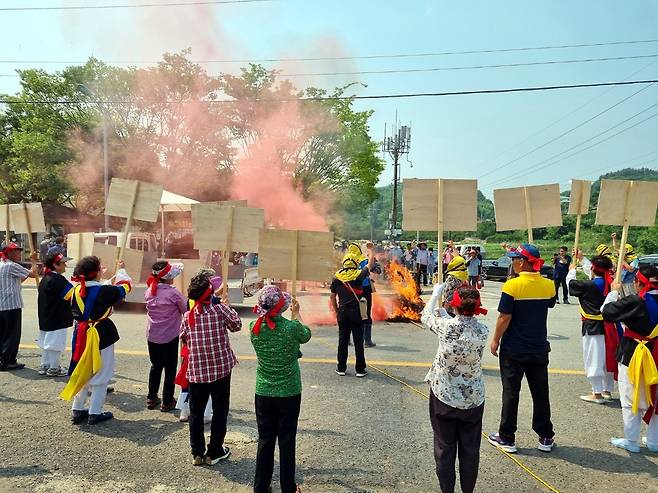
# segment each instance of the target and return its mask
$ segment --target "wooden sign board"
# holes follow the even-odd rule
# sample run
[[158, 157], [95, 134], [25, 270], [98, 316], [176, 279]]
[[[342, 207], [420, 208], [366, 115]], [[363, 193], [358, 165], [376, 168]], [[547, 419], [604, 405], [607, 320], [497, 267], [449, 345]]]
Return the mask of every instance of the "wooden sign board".
[[[277, 279], [311, 281], [325, 282], [330, 280], [335, 268], [333, 243], [334, 239], [333, 233], [284, 230], [272, 229], [260, 229], [260, 248], [258, 270], [260, 277]], [[295, 248], [297, 252], [297, 271], [295, 276], [294, 267]], [[296, 233], [298, 241], [294, 242]]]
[[591, 196], [591, 181], [573, 179], [571, 182], [571, 187], [568, 214], [573, 215], [584, 215], [588, 213]]
[[[12, 228], [15, 233], [21, 233], [25, 234], [29, 233], [46, 232], [46, 230], [41, 202], [34, 202], [36, 203], [18, 204], [12, 204], [9, 206]], [[26, 217], [24, 206], [27, 208], [27, 215]]]
[[[543, 185], [494, 190], [494, 196], [496, 227], [497, 231], [517, 230], [541, 227], [562, 226], [562, 217], [559, 184]], [[529, 210], [526, 209], [526, 193]]]
[[72, 233], [67, 235], [67, 255], [76, 261], [77, 261], [86, 256], [92, 255], [94, 244], [94, 232], [86, 232], [84, 233]]
[[201, 203], [192, 205], [192, 217], [194, 233], [194, 248], [202, 250], [238, 251], [255, 253], [259, 252], [259, 232], [264, 226], [264, 210], [244, 207], [226, 206], [219, 203]]
[[[658, 182], [638, 181], [633, 181], [633, 186], [628, 198], [628, 225], [633, 226], [654, 226], [656, 219], [656, 210], [658, 206]], [[626, 194], [631, 182], [627, 180], [601, 180], [601, 185], [597, 210], [596, 225], [624, 225], [624, 209]]]
[[[107, 279], [111, 278], [116, 272], [116, 259], [119, 251], [119, 247], [94, 242], [91, 254], [100, 258], [102, 266], [107, 269], [103, 277]], [[139, 282], [141, 277], [144, 253], [140, 250], [124, 249], [124, 261], [126, 265], [125, 269], [134, 282]]]
[[[158, 216], [163, 189], [162, 185], [138, 181], [113, 178], [109, 190], [108, 199], [105, 211], [107, 215], [126, 218], [131, 217], [136, 220], [141, 220], [149, 222], [155, 222], [158, 218]], [[136, 186], [138, 186], [135, 201], [134, 215], [131, 215]]]
[[477, 180], [447, 179], [405, 179], [403, 190], [403, 229], [409, 231], [437, 231], [439, 222], [439, 186], [441, 190], [443, 209], [443, 231], [477, 231]]
[[9, 210], [11, 206], [8, 204], [0, 204], [0, 230], [5, 231], [8, 225], [10, 232], [14, 226], [11, 220], [11, 215]]
[[248, 207], [248, 201], [246, 200], [228, 200], [226, 201], [220, 201], [215, 203], [225, 206], [244, 207]]

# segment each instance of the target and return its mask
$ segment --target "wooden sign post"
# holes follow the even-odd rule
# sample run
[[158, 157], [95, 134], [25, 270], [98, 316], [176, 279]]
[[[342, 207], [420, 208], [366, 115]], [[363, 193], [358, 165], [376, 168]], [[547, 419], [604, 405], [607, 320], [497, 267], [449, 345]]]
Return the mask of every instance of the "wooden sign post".
[[[443, 251], [443, 239], [445, 231], [477, 231], [477, 180], [443, 179], [405, 179], [403, 193], [403, 229], [410, 231], [437, 231], [437, 256], [441, 256]], [[443, 274], [442, 269], [438, 268], [438, 277], [439, 283], [443, 282]]]
[[241, 205], [229, 205], [219, 202], [192, 204], [192, 218], [194, 234], [194, 245], [195, 249], [216, 250], [222, 251], [222, 276], [224, 280], [224, 292], [228, 293], [229, 258], [232, 252], [238, 251], [254, 253], [259, 253], [259, 232], [264, 226], [264, 210], [245, 207]]
[[628, 238], [629, 226], [654, 226], [656, 218], [656, 211], [658, 207], [658, 182], [618, 180], [601, 180], [601, 185], [597, 210], [596, 225], [619, 225], [623, 227], [615, 279], [618, 283], [621, 279], [621, 273], [625, 255], [625, 249]]
[[[42, 206], [40, 202], [30, 203], [13, 204], [9, 206], [9, 210], [11, 217], [11, 221], [15, 233], [27, 234], [29, 246], [32, 254], [37, 251], [34, 244], [33, 233], [42, 232], [46, 232]], [[36, 280], [36, 284], [39, 285], [39, 278], [37, 274]]]
[[0, 226], [4, 227], [5, 231], [4, 244], [6, 245], [9, 243], [10, 233], [12, 227], [11, 223], [10, 204], [4, 204], [0, 206]]
[[333, 242], [334, 238], [333, 233], [290, 230], [266, 229], [260, 229], [259, 275], [264, 278], [283, 279], [291, 281], [291, 296], [296, 297], [296, 287], [297, 281], [310, 281], [327, 282], [331, 277], [335, 266]]
[[133, 220], [139, 220], [156, 223], [163, 191], [162, 185], [132, 180], [113, 178], [109, 190], [105, 212], [105, 215], [126, 218], [126, 222], [116, 258], [117, 263], [127, 255], [126, 249]]
[[534, 240], [533, 228], [539, 227], [562, 226], [562, 217], [559, 184], [546, 185], [532, 186], [494, 190], [494, 197], [496, 224], [496, 231], [522, 230], [527, 229], [528, 242], [532, 244]]
[[576, 226], [574, 244], [574, 253], [572, 261], [572, 265], [577, 266], [577, 254], [579, 246], [581, 223], [581, 216], [589, 212], [589, 206], [591, 195], [591, 181], [573, 179], [571, 182], [571, 188], [568, 214], [572, 215], [576, 215]]

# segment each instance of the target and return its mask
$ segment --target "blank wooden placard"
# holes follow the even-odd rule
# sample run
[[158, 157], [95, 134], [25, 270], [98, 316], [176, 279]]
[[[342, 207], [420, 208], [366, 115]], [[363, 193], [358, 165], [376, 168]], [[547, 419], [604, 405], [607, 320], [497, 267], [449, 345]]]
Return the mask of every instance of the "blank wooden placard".
[[259, 254], [259, 261], [258, 270], [260, 277], [290, 280], [294, 278], [293, 267], [293, 261], [294, 249], [297, 248], [298, 255], [296, 280], [325, 282], [331, 279], [335, 267], [333, 243], [334, 239], [333, 233], [301, 231], [297, 231], [298, 243], [294, 244], [295, 231], [289, 230], [267, 229], [260, 229], [260, 240], [261, 250]]
[[[234, 251], [259, 253], [259, 232], [264, 226], [264, 210], [244, 207], [227, 206], [220, 203], [201, 203], [192, 205], [192, 217], [194, 233], [194, 248], [204, 250]], [[229, 220], [232, 225], [230, 235], [230, 245], [227, 244], [229, 233]]]
[[[627, 180], [601, 180], [601, 185], [597, 210], [596, 225], [624, 225], [624, 208], [626, 191], [632, 182]], [[628, 210], [629, 226], [654, 226], [656, 219], [656, 210], [658, 206], [658, 182], [638, 181], [633, 181], [633, 187], [629, 197]]]
[[477, 180], [448, 179], [405, 179], [403, 189], [403, 229], [409, 231], [437, 231], [439, 219], [439, 180], [440, 180], [443, 206], [443, 231], [477, 231]]
[[86, 232], [84, 233], [72, 233], [67, 235], [67, 255], [76, 261], [77, 261], [86, 256], [92, 255], [94, 244], [94, 232]]
[[[103, 277], [107, 279], [111, 278], [116, 272], [116, 261], [119, 251], [119, 247], [95, 242], [91, 254], [100, 258], [102, 266], [107, 269]], [[126, 265], [125, 269], [134, 282], [140, 282], [143, 262], [143, 251], [126, 248], [124, 252], [124, 261]]]
[[[13, 204], [9, 205], [12, 229], [16, 233], [20, 233], [25, 234], [30, 233], [46, 232], [43, 212], [41, 202], [33, 202], [35, 203], [19, 204]], [[24, 210], [24, 205], [26, 206], [30, 224], [29, 231], [28, 228], [27, 219]]]
[[180, 260], [170, 260], [171, 263], [183, 263], [183, 273], [174, 279], [174, 286], [186, 296], [188, 287], [191, 279], [205, 266], [205, 261], [198, 259], [184, 259]]
[[7, 224], [7, 220], [9, 217], [9, 226], [11, 232], [13, 225], [11, 219], [10, 204], [0, 204], [0, 230], [5, 231]]
[[561, 199], [558, 184], [545, 185], [500, 189], [494, 190], [494, 195], [496, 226], [496, 231], [502, 231], [528, 229], [528, 219], [526, 213], [526, 204], [524, 192], [524, 187], [527, 191], [530, 208], [530, 228], [558, 226], [562, 225]]
[[571, 182], [571, 187], [568, 214], [573, 215], [583, 215], [588, 213], [591, 196], [591, 181], [572, 179]]
[[155, 184], [146, 182], [113, 178], [109, 190], [108, 199], [105, 211], [107, 215], [126, 218], [130, 217], [135, 184], [139, 183], [138, 191], [135, 203], [135, 209], [133, 219], [154, 222], [158, 219], [158, 216], [163, 189], [162, 185]]

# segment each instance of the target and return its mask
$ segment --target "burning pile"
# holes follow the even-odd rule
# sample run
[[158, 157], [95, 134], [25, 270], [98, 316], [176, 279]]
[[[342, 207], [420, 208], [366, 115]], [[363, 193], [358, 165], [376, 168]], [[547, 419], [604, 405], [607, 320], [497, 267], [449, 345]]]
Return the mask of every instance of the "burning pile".
[[396, 295], [393, 305], [393, 309], [387, 320], [394, 322], [420, 321], [422, 311], [425, 305], [420, 296], [418, 288], [412, 273], [405, 267], [400, 264], [392, 262], [387, 269], [388, 278], [390, 279], [391, 286]]

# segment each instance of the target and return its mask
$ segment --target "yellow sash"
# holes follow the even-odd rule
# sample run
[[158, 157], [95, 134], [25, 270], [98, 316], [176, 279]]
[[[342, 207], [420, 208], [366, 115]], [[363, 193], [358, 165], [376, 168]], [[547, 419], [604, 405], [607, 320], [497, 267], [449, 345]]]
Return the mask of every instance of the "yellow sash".
[[580, 307], [580, 312], [583, 317], [590, 320], [594, 320], [601, 321], [603, 320], [603, 316], [601, 314], [595, 315], [590, 314], [586, 313], [582, 307], [581, 305]]
[[102, 361], [99, 347], [100, 341], [98, 332], [94, 324], [88, 327], [86, 335], [86, 344], [85, 349], [70, 378], [67, 384], [60, 394], [61, 399], [69, 401], [81, 390], [90, 379], [102, 369]]
[[651, 385], [658, 385], [658, 369], [652, 355], [651, 351], [646, 347], [646, 343], [653, 339], [658, 338], [658, 324], [647, 338], [650, 340], [641, 340], [635, 339], [638, 344], [629, 363], [629, 380], [634, 386], [632, 408], [634, 415], [638, 412], [640, 397], [640, 384], [644, 378], [644, 389], [648, 407], [653, 407], [653, 401], [651, 391]]

